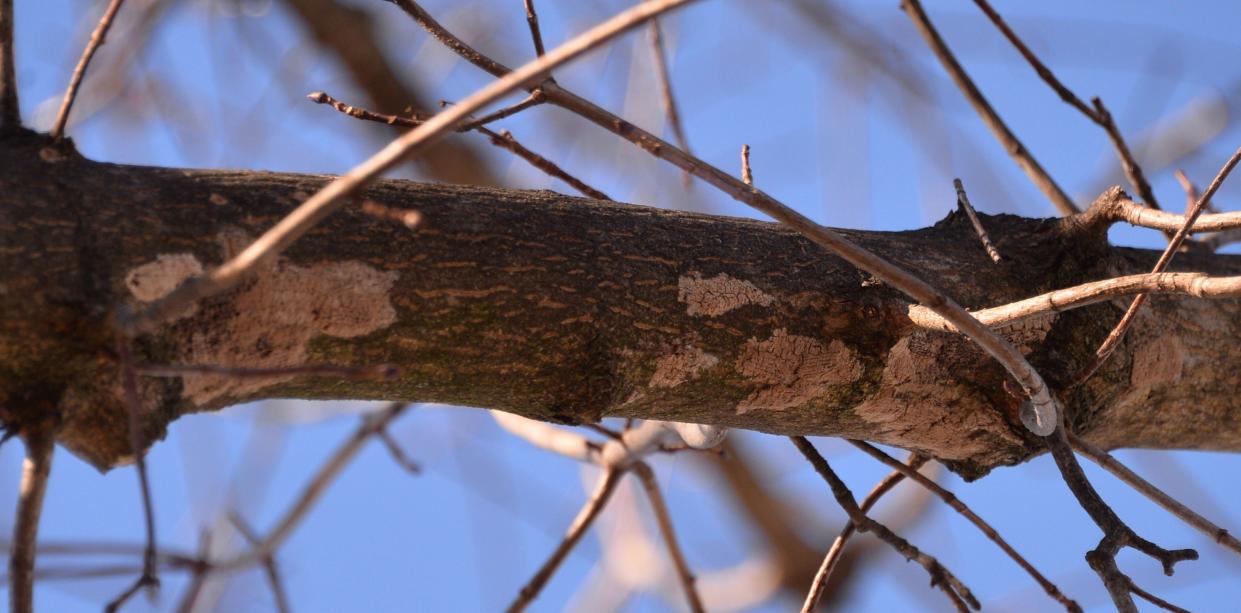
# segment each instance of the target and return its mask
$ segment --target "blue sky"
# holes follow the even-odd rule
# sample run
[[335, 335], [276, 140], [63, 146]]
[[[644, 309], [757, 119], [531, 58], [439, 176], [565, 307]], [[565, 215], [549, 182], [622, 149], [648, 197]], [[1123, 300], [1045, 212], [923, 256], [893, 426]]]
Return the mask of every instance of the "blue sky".
[[[978, 210], [1050, 217], [1054, 210], [1006, 157], [929, 56], [896, 2], [841, 2], [861, 24], [891, 41], [898, 66], [926, 88], [921, 97], [859, 63], [787, 2], [704, 1], [665, 20], [672, 76], [692, 148], [720, 168], [737, 169], [739, 146], [748, 142], [756, 181], [766, 191], [829, 226], [884, 230], [925, 227], [955, 208], [951, 178], [962, 177]], [[551, 548], [584, 497], [581, 467], [502, 434], [483, 411], [423, 406], [402, 417], [392, 432], [425, 471], [417, 478], [402, 471], [378, 443], [367, 446], [278, 556], [295, 611], [494, 610], [503, 607]], [[151, 3], [130, 0], [84, 87], [69, 133], [92, 159], [138, 164], [339, 173], [366, 158], [390, 135], [303, 100], [314, 89], [360, 102], [338, 67], [309, 42], [278, 1], [173, 1], [126, 72], [111, 83], [99, 76], [122, 59], [127, 29]], [[1083, 97], [1102, 95], [1127, 135], [1136, 136], [1187, 109], [1241, 110], [1240, 3], [1059, 2], [996, 4], [1056, 73]], [[271, 525], [320, 463], [356, 426], [361, 404], [278, 402], [183, 418], [150, 455], [161, 545], [193, 551], [203, 528], [236, 508], [261, 530]], [[929, 2], [927, 9], [993, 104], [1067, 191], [1083, 202], [1119, 177], [1104, 134], [1049, 91], [968, 2]], [[1041, 458], [966, 486], [952, 475], [941, 478], [1065, 590], [1093, 612], [1110, 610], [1106, 596], [1082, 558], [1099, 534], [1071, 499], [1049, 459]], [[687, 192], [677, 171], [614, 137], [554, 109], [536, 109], [501, 124], [525, 143], [621, 201], [744, 216], [755, 214], [699, 183]], [[1165, 579], [1153, 561], [1126, 552], [1120, 562], [1145, 587], [1192, 610], [1226, 610], [1241, 597], [1241, 562], [1088, 465], [1106, 499], [1143, 535], [1167, 546], [1196, 547], [1203, 558]], [[19, 80], [26, 122], [45, 130], [102, 2], [16, 0]], [[41, 532], [47, 540], [141, 542], [140, 508], [132, 469], [101, 475], [65, 452], [57, 455]], [[699, 460], [683, 454], [655, 461], [692, 563], [701, 575], [743, 561], [755, 542]], [[952, 567], [993, 611], [1048, 610], [1052, 605], [1020, 571], [949, 510], [934, 504], [903, 533]], [[638, 33], [557, 72], [560, 82], [649, 130], [665, 131], [644, 36]], [[1241, 457], [1217, 452], [1119, 452], [1141, 472], [1225, 526], [1241, 526]], [[430, 41], [392, 5], [375, 0], [355, 3], [375, 12], [386, 47], [410, 80], [440, 99], [461, 99], [489, 79]], [[448, 25], [514, 66], [531, 56], [520, 1], [442, 2], [425, 4]], [[877, 548], [867, 574], [852, 590], [847, 610], [946, 610], [943, 596], [926, 588], [923, 572]], [[764, 477], [834, 531], [842, 516], [821, 484], [783, 439], [738, 433], [737, 439], [761, 454]], [[1178, 166], [1203, 186], [1241, 139], [1236, 126], [1212, 129], [1205, 145], [1168, 167], [1149, 168], [1156, 191], [1167, 208], [1181, 209], [1184, 196], [1170, 174]], [[125, 577], [40, 583], [36, 600], [45, 611], [96, 610], [132, 579]], [[538, 3], [549, 47], [628, 5], [623, 1]], [[533, 610], [562, 610], [591, 572], [601, 547], [592, 534], [549, 585]], [[221, 610], [269, 610], [272, 597], [257, 570], [218, 585]], [[883, 475], [882, 468], [833, 441], [819, 442], [859, 494]], [[478, 141], [473, 142], [511, 186], [569, 189]], [[20, 445], [0, 448], [0, 508], [12, 508], [20, 466]], [[135, 600], [127, 610], [175, 608], [184, 576], [169, 571], [159, 601]], [[1112, 240], [1127, 245], [1161, 247], [1159, 234], [1118, 227]], [[137, 557], [94, 560], [44, 557], [47, 568], [137, 561]], [[674, 604], [647, 594], [628, 601], [625, 611], [661, 611]], [[1241, 189], [1234, 181], [1215, 201], [1233, 209]]]

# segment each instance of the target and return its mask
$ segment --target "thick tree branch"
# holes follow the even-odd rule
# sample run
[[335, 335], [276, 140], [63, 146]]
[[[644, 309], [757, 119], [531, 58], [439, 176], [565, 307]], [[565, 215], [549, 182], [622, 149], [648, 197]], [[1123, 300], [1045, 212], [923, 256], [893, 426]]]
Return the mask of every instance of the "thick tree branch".
[[[973, 344], [957, 334], [918, 330], [905, 297], [789, 230], [764, 222], [690, 214], [531, 192], [380, 181], [358, 197], [424, 216], [416, 231], [346, 207], [238, 288], [185, 312], [134, 347], [138, 362], [272, 369], [318, 364], [358, 367], [399, 366], [395, 379], [349, 380], [327, 377], [237, 378], [203, 372], [178, 379], [139, 377], [145, 441], [154, 441], [178, 415], [268, 397], [399, 399], [495, 408], [543, 420], [582, 423], [610, 415], [713, 424], [785, 434], [837, 435], [896, 445], [935, 457], [971, 478], [1042, 451], [1016, 420], [1017, 400], [1003, 391], [1005, 372]], [[58, 441], [102, 468], [131, 455], [107, 314], [114, 305], [155, 299], [187, 277], [227, 259], [330, 178], [272, 173], [162, 169], [101, 164], [71, 156], [52, 164], [37, 157], [45, 141], [32, 136], [0, 150], [0, 275], [8, 291], [0, 294], [0, 419], [15, 425], [57, 414], [63, 421]], [[1101, 374], [1065, 398], [1075, 432], [1096, 446], [1241, 450], [1234, 391], [1241, 381], [1241, 319], [1236, 299], [1155, 298]], [[1158, 253], [1109, 247], [1101, 223], [982, 216], [1005, 262], [990, 262], [964, 215], [954, 213], [933, 228], [906, 233], [841, 232], [851, 240], [951, 291], [955, 300], [976, 310], [1091, 281], [1149, 270]], [[1077, 310], [1041, 316], [998, 329], [1056, 383], [1084, 365], [1124, 305], [1106, 302]], [[1186, 252], [1173, 267], [1220, 276], [1241, 275], [1241, 258]], [[1218, 368], [1190, 369], [1201, 361]]]

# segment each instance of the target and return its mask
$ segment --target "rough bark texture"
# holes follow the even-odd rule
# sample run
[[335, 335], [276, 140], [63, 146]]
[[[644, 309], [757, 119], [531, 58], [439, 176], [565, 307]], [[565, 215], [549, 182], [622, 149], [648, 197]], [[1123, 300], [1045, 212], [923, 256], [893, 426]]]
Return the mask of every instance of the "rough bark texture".
[[[419, 230], [361, 214], [357, 205], [336, 214], [242, 288], [198, 306], [135, 344], [139, 357], [149, 362], [273, 367], [306, 363], [397, 364], [403, 373], [391, 382], [284, 377], [261, 381], [202, 376], [142, 380], [146, 434], [155, 441], [179, 415], [266, 397], [406, 399], [495, 408], [562, 423], [591, 422], [605, 415], [723, 424], [773, 433], [856, 437], [930, 453], [969, 478], [1027, 459], [1042, 447], [1021, 428], [1000, 367], [961, 336], [914, 330], [905, 314], [908, 302], [898, 293], [776, 224], [585, 200], [557, 194], [381, 181], [364, 198], [424, 214]], [[33, 134], [0, 142], [0, 418], [11, 427], [50, 417], [60, 421], [59, 442], [103, 469], [130, 457], [109, 314], [116, 305], [154, 299], [187, 277], [221, 262], [328, 180], [328, 176], [151, 168], [94, 163], [67, 151], [53, 156]], [[1241, 377], [1241, 303], [1156, 297], [1109, 365], [1068, 399], [1067, 409], [1081, 436], [1105, 446], [1241, 450], [1241, 412], [1235, 391]], [[965, 217], [953, 214], [931, 228], [901, 233], [845, 232], [853, 240], [918, 273], [971, 309], [992, 306], [1051, 289], [1150, 268], [1156, 252], [1116, 248], [1075, 220], [1033, 220], [1010, 216], [982, 217], [1005, 262], [991, 263]], [[1078, 370], [1124, 308], [1118, 300], [1007, 329], [1054, 387]], [[1241, 275], [1241, 257], [1185, 254], [1177, 268]]]

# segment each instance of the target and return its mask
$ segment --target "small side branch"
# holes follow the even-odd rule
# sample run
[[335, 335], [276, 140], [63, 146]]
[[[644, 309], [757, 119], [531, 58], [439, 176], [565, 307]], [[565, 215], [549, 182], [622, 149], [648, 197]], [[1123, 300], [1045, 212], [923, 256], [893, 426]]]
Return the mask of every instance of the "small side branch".
[[534, 5], [533, 0], [523, 0], [527, 21], [536, 55], [536, 57], [542, 57], [545, 53], [543, 41], [536, 11]]
[[694, 613], [701, 613], [705, 610], [695, 584], [695, 578], [678, 543], [672, 520], [652, 469], [644, 462], [636, 462], [631, 469], [640, 481], [651, 505], [656, 522], [686, 597], [689, 609]]
[[857, 440], [849, 440], [851, 444], [873, 458], [919, 484], [937, 496], [973, 524], [989, 539], [1034, 579], [1050, 597], [1056, 600], [1071, 613], [1082, 613], [1080, 605], [1063, 594], [1058, 587], [1049, 580], [1022, 556], [988, 523], [975, 513], [954, 494], [912, 468], [902, 464], [868, 443]]
[[[487, 123], [515, 113], [520, 110], [541, 102], [541, 97], [532, 94], [527, 100], [480, 119], [467, 123], [455, 129], [459, 132], [475, 131], [488, 137], [492, 145], [507, 150], [549, 176], [561, 180], [587, 197], [602, 200], [612, 200], [609, 196], [594, 188], [572, 175], [541, 155], [529, 149], [516, 140], [508, 131], [497, 133], [484, 126]], [[323, 92], [313, 92], [306, 97], [317, 103], [326, 104], [339, 111], [354, 118], [407, 127], [416, 127], [425, 123], [425, 119], [403, 117], [378, 113], [359, 107], [346, 104]]]
[[861, 532], [871, 532], [895, 549], [908, 560], [918, 562], [930, 576], [932, 586], [940, 588], [959, 611], [979, 610], [980, 604], [967, 587], [935, 558], [925, 553], [878, 522], [868, 517], [859, 507], [848, 488], [823, 457], [805, 437], [793, 436], [789, 438], [820, 475], [828, 484], [836, 500]]
[[[665, 45], [663, 41], [662, 27], [657, 19], [653, 19], [648, 22], [648, 39], [651, 45], [652, 59], [660, 89], [661, 101], [668, 123], [678, 147], [688, 153], [691, 152], [681, 119], [677, 103], [673, 92]], [[691, 175], [687, 173], [683, 175], [688, 186]]]
[[506, 610], [509, 613], [517, 613], [525, 610], [536, 597], [568, 554], [576, 545], [606, 505], [619, 483], [624, 471], [616, 468], [605, 468], [594, 490], [575, 518], [561, 541], [549, 557], [530, 580], [520, 590], [517, 597]]
[[[858, 528], [852, 521], [848, 521], [833, 542], [815, 575], [801, 610], [802, 613], [813, 613], [818, 609], [818, 605], [833, 571], [841, 558], [848, 542]], [[877, 502], [898, 484], [906, 478], [902, 471], [893, 471], [876, 484], [858, 506], [863, 513], [868, 512]], [[911, 454], [905, 465], [916, 471], [927, 461], [926, 457], [915, 454]]]
[[93, 32], [71, 76], [70, 82], [67, 88], [50, 134], [55, 141], [62, 140], [64, 131], [68, 118], [82, 81], [86, 73], [90, 63], [100, 46], [104, 44], [107, 34], [124, 0], [112, 0], [109, 4]]
[[141, 424], [142, 409], [137, 384], [135, 367], [129, 339], [117, 335], [117, 353], [120, 363], [122, 385], [126, 403], [130, 446], [139, 482], [145, 529], [145, 544], [141, 574], [133, 584], [107, 605], [106, 611], [116, 611], [143, 587], [153, 590], [158, 589], [158, 557], [153, 506], [145, 460], [146, 444]]
[[1150, 184], [1122, 136], [1111, 115], [1100, 98], [1095, 97], [1091, 101], [1093, 107], [1089, 106], [1060, 81], [1050, 69], [1023, 42], [986, 0], [975, 0], [975, 3], [1045, 82], [1050, 87], [1067, 103], [1099, 126], [1104, 129], [1116, 150], [1126, 177], [1143, 200], [1149, 207], [1157, 210], [1161, 208], [1156, 199]]
[[1167, 550], [1141, 537], [1122, 521], [1100, 496], [1086, 477], [1074, 455], [1063, 428], [1058, 428], [1054, 434], [1044, 439], [1065, 481], [1083, 508], [1104, 534], [1098, 546], [1086, 555], [1087, 562], [1098, 575], [1111, 596], [1114, 604], [1121, 613], [1136, 613], [1137, 609], [1132, 597], [1137, 587], [1129, 577], [1119, 570], [1115, 557], [1122, 548], [1130, 547], [1160, 561], [1166, 575], [1172, 575], [1176, 563], [1187, 560], [1196, 560], [1199, 554], [1193, 549]]
[[36, 554], [38, 543], [38, 529], [54, 451], [54, 435], [48, 427], [32, 429], [23, 434], [26, 451], [21, 480], [9, 564], [10, 610], [19, 613], [30, 613], [33, 609], [33, 600]]
[[957, 193], [958, 203], [970, 220], [984, 248], [994, 262], [999, 263], [1002, 261], [1002, 257], [991, 241], [987, 233], [970, 202], [966, 193], [962, 182], [959, 178], [955, 178], [953, 182]]
[[[1202, 213], [1205, 207], [1241, 159], [1241, 148], [1238, 148], [1222, 167], [1203, 194], [1186, 212], [1182, 225], [1178, 228], [1152, 270], [1156, 274], [1164, 271], [1188, 235], [1195, 222]], [[1111, 355], [1131, 325], [1147, 298], [1147, 294], [1137, 294], [1121, 319], [1097, 349], [1094, 358], [1074, 380], [1073, 384], [1077, 385], [1088, 379]]]
[[[1131, 275], [1082, 284], [1074, 287], [1057, 290], [1001, 306], [976, 311], [971, 314], [988, 327], [1002, 326], [1042, 314], [1063, 312], [1115, 298], [1142, 293], [1155, 294], [1180, 294], [1201, 298], [1230, 298], [1241, 296], [1241, 276], [1225, 277], [1212, 277], [1202, 273], [1165, 273]], [[957, 330], [954, 325], [924, 306], [914, 305], [908, 309], [908, 315], [914, 324], [929, 329], [953, 332]]]
[[1061, 213], [1067, 215], [1079, 213], [1079, 209], [1030, 153], [1003, 121], [955, 57], [929, 19], [918, 0], [903, 0], [901, 6], [910, 17], [920, 34], [985, 124], [1018, 165]]
[[1205, 518], [1135, 473], [1108, 453], [1071, 433], [1067, 433], [1068, 440], [1073, 450], [1083, 455], [1146, 497], [1222, 546], [1241, 556], [1241, 541], [1227, 530]]

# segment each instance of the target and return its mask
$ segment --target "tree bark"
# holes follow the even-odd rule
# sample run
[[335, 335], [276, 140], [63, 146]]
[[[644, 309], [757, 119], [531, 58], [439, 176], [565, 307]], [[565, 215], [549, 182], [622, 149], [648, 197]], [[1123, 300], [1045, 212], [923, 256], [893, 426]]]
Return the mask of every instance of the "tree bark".
[[[148, 363], [275, 367], [303, 364], [397, 365], [400, 375], [380, 381], [285, 376], [260, 380], [207, 375], [141, 380], [144, 431], [152, 442], [180, 415], [269, 397], [398, 399], [494, 408], [565, 424], [618, 416], [710, 423], [782, 434], [846, 436], [902, 447], [935, 456], [969, 479], [1026, 459], [1043, 449], [1016, 418], [1019, 399], [1005, 392], [1003, 369], [960, 335], [915, 329], [904, 296], [776, 224], [580, 199], [554, 193], [378, 181], [361, 198], [422, 213], [417, 230], [349, 208], [334, 215], [240, 289], [207, 301], [134, 343], [138, 358]], [[95, 163], [66, 150], [49, 150], [40, 135], [23, 134], [0, 143], [0, 418], [11, 428], [53, 415], [60, 443], [103, 470], [131, 458], [110, 316], [119, 304], [141, 307], [191, 275], [220, 263], [326, 182], [330, 177], [244, 171], [168, 169]], [[1187, 448], [1240, 451], [1241, 302], [1155, 297], [1116, 354], [1097, 375], [1066, 398], [1066, 411], [1079, 435], [1103, 447]], [[965, 216], [953, 213], [931, 228], [897, 233], [844, 231], [852, 240], [917, 273], [969, 308], [986, 308], [1071, 284], [1149, 270], [1159, 253], [1110, 246], [1102, 229], [1078, 221], [981, 216], [1005, 262], [991, 262]], [[1054, 388], [1079, 370], [1128, 303], [1121, 299], [1005, 328]], [[1177, 269], [1241, 275], [1241, 257], [1190, 253], [1177, 257]]]

